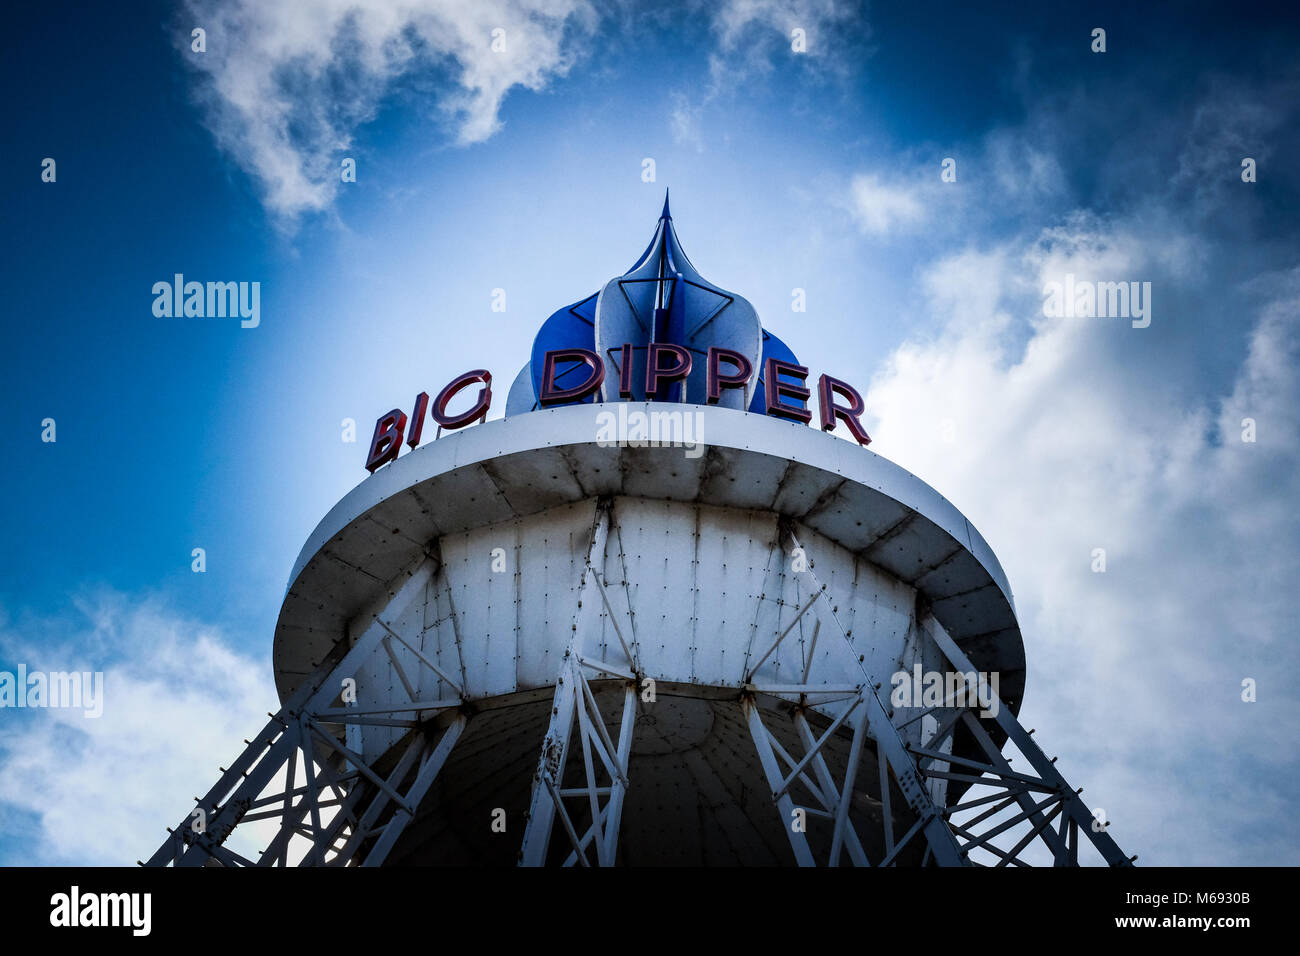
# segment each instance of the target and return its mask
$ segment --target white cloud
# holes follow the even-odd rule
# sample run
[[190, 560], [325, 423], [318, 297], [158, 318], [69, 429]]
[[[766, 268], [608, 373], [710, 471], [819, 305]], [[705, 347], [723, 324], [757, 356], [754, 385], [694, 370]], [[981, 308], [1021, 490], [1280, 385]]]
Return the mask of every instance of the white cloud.
[[1241, 159], [1252, 157], [1260, 167], [1267, 167], [1278, 146], [1277, 129], [1289, 122], [1291, 111], [1276, 108], [1276, 103], [1294, 103], [1300, 94], [1300, 80], [1293, 74], [1275, 80], [1264, 87], [1249, 86], [1225, 77], [1214, 77], [1209, 82], [1209, 92], [1198, 101], [1190, 123], [1179, 131], [1181, 137], [1178, 162], [1170, 177], [1171, 188], [1193, 192], [1198, 209], [1208, 209], [1231, 202], [1240, 192]]
[[[437, 106], [462, 144], [478, 143], [498, 132], [501, 101], [514, 86], [538, 91], [571, 68], [580, 39], [592, 31], [596, 17], [588, 0], [189, 0], [189, 20], [206, 30], [206, 53], [191, 52], [187, 25], [181, 55], [206, 76], [200, 92], [216, 140], [261, 185], [268, 208], [286, 220], [330, 206], [339, 185], [339, 163], [353, 145], [356, 128], [374, 117], [383, 98], [399, 77], [419, 71], [447, 71], [450, 88], [437, 97]], [[493, 51], [493, 30], [504, 30], [504, 51]]]
[[701, 128], [702, 106], [692, 104], [687, 96], [679, 92], [672, 96], [672, 105], [669, 115], [669, 122], [674, 142], [679, 145], [690, 146], [701, 152], [705, 146]]
[[[718, 40], [718, 50], [709, 60], [715, 83], [727, 77], [736, 78], [750, 71], [765, 72], [772, 68], [774, 51], [780, 50], [837, 71], [844, 69], [841, 54], [849, 33], [870, 35], [868, 25], [858, 18], [862, 5], [840, 0], [727, 0], [711, 7], [713, 28]], [[803, 30], [805, 50], [795, 55], [793, 48], [793, 31]]]
[[846, 202], [848, 210], [854, 221], [864, 233], [875, 236], [882, 236], [900, 229], [915, 226], [925, 217], [926, 209], [918, 188], [900, 183], [886, 183], [879, 175], [863, 173], [854, 176], [850, 183]]
[[982, 157], [977, 154], [975, 176], [991, 176], [1002, 201], [1041, 203], [1044, 199], [1059, 196], [1066, 190], [1065, 174], [1055, 155], [1048, 151], [1033, 146], [1023, 130], [1012, 131], [999, 129], [988, 134], [982, 144]]
[[0, 644], [6, 660], [43, 670], [102, 670], [105, 675], [103, 716], [94, 720], [71, 708], [0, 712], [0, 805], [6, 816], [35, 815], [35, 831], [21, 834], [27, 849], [2, 861], [7, 864], [129, 865], [152, 854], [192, 805], [218, 778], [218, 765], [228, 766], [243, 746], [241, 740], [258, 732], [277, 703], [268, 660], [252, 660], [234, 651], [219, 632], [176, 615], [154, 601], [137, 602], [119, 594], [103, 593], [77, 603], [73, 614], [0, 624]]
[[[754, 77], [772, 73], [774, 69], [803, 69], [805, 77], [848, 77], [871, 53], [865, 47], [872, 33], [861, 4], [836, 0], [694, 0], [690, 7], [689, 17], [706, 21], [717, 44], [708, 57], [709, 81], [702, 89], [694, 85], [675, 94], [667, 117], [675, 143], [704, 150], [702, 131], [706, 109], [713, 107], [716, 99], [741, 91], [744, 83]], [[802, 30], [800, 51], [794, 50], [794, 31]], [[825, 109], [825, 100], [819, 100], [816, 109]]]
[[[1300, 672], [1291, 642], [1298, 614], [1300, 455], [1300, 271], [1272, 282], [1272, 298], [1252, 319], [1250, 348], [1228, 393], [1187, 402], [1185, 389], [1164, 388], [1158, 349], [1136, 337], [1158, 333], [1106, 319], [1044, 319], [1038, 289], [1061, 270], [1132, 279], [1190, 266], [1120, 223], [1106, 225], [1084, 215], [1031, 241], [959, 253], [936, 264], [925, 274], [926, 306], [941, 330], [932, 340], [907, 342], [894, 352], [866, 395], [874, 446], [934, 485], [968, 515], [998, 553], [1016, 595], [1026, 646], [1028, 677], [1024, 716], [1092, 806], [1105, 807], [1120, 845], [1154, 863], [1295, 863], [1300, 834], [1293, 811], [1295, 714], [1292, 691]], [[1257, 418], [1258, 443], [1241, 442], [1241, 418]], [[1259, 703], [1241, 702], [1241, 680], [1259, 681]], [[1106, 548], [1108, 571], [1093, 574], [1090, 554]], [[944, 420], [954, 423], [956, 442], [943, 441]]]

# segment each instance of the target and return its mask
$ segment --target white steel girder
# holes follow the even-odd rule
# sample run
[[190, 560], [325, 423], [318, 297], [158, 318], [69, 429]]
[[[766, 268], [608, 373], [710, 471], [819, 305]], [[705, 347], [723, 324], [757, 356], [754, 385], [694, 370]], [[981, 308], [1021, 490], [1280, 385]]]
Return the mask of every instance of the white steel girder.
[[[747, 693], [740, 703], [775, 804], [799, 865], [817, 864], [803, 829], [793, 826], [798, 811], [833, 820], [829, 865], [838, 865], [845, 848], [855, 865], [870, 865], [848, 815], [865, 729], [876, 740], [885, 855], [876, 865], [894, 865], [900, 850], [920, 833], [927, 843], [923, 862], [946, 866], [972, 865], [971, 853], [982, 849], [996, 859], [995, 866], [1031, 865], [1019, 855], [1037, 840], [1046, 845], [1056, 866], [1078, 865], [1078, 834], [1082, 830], [1110, 866], [1124, 866], [1137, 858], [1128, 859], [1071, 788], [1012, 713], [989, 687], [983, 687], [990, 717], [1028, 761], [1033, 773], [1014, 772], [969, 702], [976, 698], [964, 675], [976, 674], [974, 665], [931, 614], [919, 621], [921, 631], [962, 676], [965, 705], [953, 706], [953, 694], [939, 706], [895, 724], [894, 713], [876, 695], [882, 684], [865, 668], [837, 617], [837, 605], [813, 569], [814, 559], [800, 548], [792, 523], [785, 522], [778, 541], [789, 555], [804, 554], [804, 570], [792, 563], [793, 573], [805, 577], [811, 594], [788, 625], [745, 675]], [[847, 673], [861, 672], [862, 683], [840, 687], [807, 683], [811, 654], [804, 669], [802, 685], [752, 683], [759, 669], [810, 609], [815, 611], [821, 624], [842, 638]], [[796, 699], [793, 718], [806, 753], [797, 759], [788, 754], [764, 724], [755, 698], [758, 693]], [[823, 745], [846, 723], [854, 728], [844, 779], [838, 787], [823, 758]], [[817, 739], [804, 716], [812, 695], [821, 704], [848, 694], [850, 703]], [[901, 839], [894, 834], [890, 772], [917, 820]], [[953, 755], [951, 735], [964, 726], [985, 753], [986, 762]], [[906, 744], [900, 729], [920, 718], [933, 719], [935, 730], [919, 747]], [[958, 798], [950, 804], [941, 781], [994, 790], [993, 795]], [[790, 793], [800, 783], [820, 806], [797, 806]], [[778, 758], [790, 769], [783, 776]]]
[[[804, 831], [791, 825], [797, 814], [825, 819], [831, 824], [828, 864], [895, 865], [901, 851], [919, 836], [925, 846], [924, 863], [974, 865], [973, 854], [987, 855], [995, 865], [1030, 865], [1022, 855], [1032, 844], [1044, 845], [1056, 866], [1078, 865], [1080, 829], [1110, 866], [1131, 863], [995, 693], [988, 714], [952, 698], [898, 722], [838, 618], [838, 606], [808, 556], [791, 570], [807, 586], [796, 613], [752, 664], [747, 653], [739, 704], [797, 863], [817, 864]], [[439, 666], [391, 625], [440, 572], [440, 559], [430, 553], [372, 615], [350, 649], [344, 642], [306, 679], [147, 863], [151, 865], [381, 865], [399, 839], [466, 728], [465, 667]], [[642, 669], [625, 559], [619, 538], [620, 582], [606, 581], [605, 556], [610, 534], [619, 534], [610, 498], [598, 500], [569, 643], [556, 682], [549, 722], [537, 764], [519, 864], [544, 865], [557, 818], [570, 846], [564, 865], [614, 865], [629, 772]], [[869, 735], [875, 742], [883, 823], [883, 857], [870, 861], [850, 814], [861, 752]], [[386, 657], [407, 700], [387, 706], [348, 706], [340, 701], [341, 683], [374, 656]], [[811, 641], [798, 683], [768, 682], [758, 673], [801, 621], [812, 620]], [[331, 727], [407, 727], [411, 732], [380, 768], [361, 757], [355, 734], [342, 741]], [[922, 614], [917, 622], [922, 641], [928, 640], [960, 675], [975, 674], [974, 665], [931, 614]], [[769, 730], [758, 702], [760, 695], [789, 701], [801, 754], [791, 754]], [[276, 820], [279, 828], [254, 862], [224, 845], [237, 825]], [[418, 700], [420, 683], [395, 654], [398, 643], [456, 695], [438, 700]], [[616, 740], [602, 717], [591, 680], [621, 680], [622, 708]], [[821, 631], [833, 657], [833, 682], [808, 683]], [[826, 744], [852, 730], [843, 776], [837, 779], [826, 759]], [[901, 837], [894, 833], [893, 782], [916, 820]], [[576, 724], [583, 785], [564, 787], [564, 776]], [[815, 734], [806, 709], [843, 702], [827, 729]], [[991, 729], [1019, 751], [1030, 766], [1017, 773], [995, 742]], [[782, 522], [775, 548], [793, 555], [800, 546], [791, 522]], [[918, 719], [924, 731], [909, 744], [901, 731]], [[606, 621], [616, 640], [593, 640]], [[960, 753], [953, 752], [957, 733], [967, 734]], [[971, 757], [972, 739], [983, 757]]]
[[[637, 658], [634, 625], [630, 617], [624, 619], [632, 639], [631, 644], [609, 597], [603, 577], [605, 549], [613, 522], [612, 501], [602, 498], [597, 505], [590, 547], [579, 591], [572, 638], [557, 680], [550, 720], [538, 763], [519, 860], [521, 866], [545, 866], [554, 822], [558, 817], [572, 848], [563, 865], [592, 865], [586, 849], [594, 843], [598, 866], [614, 865], [623, 804], [629, 781], [630, 758], [640, 672]], [[596, 622], [592, 612], [585, 613], [583, 597], [590, 597], [589, 582], [595, 586], [624, 658], [617, 662], [596, 661], [583, 656], [585, 638]], [[610, 738], [584, 670], [624, 679], [623, 704], [617, 744]], [[563, 780], [574, 722], [578, 723], [585, 787], [564, 788]], [[591, 822], [580, 836], [564, 801], [570, 798], [586, 800]], [[609, 783], [600, 786], [598, 776], [603, 773]]]
[[837, 607], [813, 570], [814, 560], [800, 546], [791, 522], [782, 522], [777, 544], [790, 555], [805, 554], [806, 561], [791, 564], [792, 573], [805, 580], [810, 596], [792, 622], [745, 677], [752, 681], [759, 666], [810, 608], [817, 614], [818, 624], [840, 639], [834, 643], [842, 663], [846, 686], [745, 684], [747, 692], [797, 697], [799, 709], [807, 705], [809, 695], [851, 694], [851, 702], [824, 733], [821, 739], [810, 744], [804, 758], [794, 763], [789, 778], [781, 777], [771, 745], [776, 741], [763, 725], [756, 704], [748, 697], [742, 703], [754, 742], [797, 861], [802, 865], [815, 865], [804, 834], [793, 830], [794, 805], [788, 790], [808, 765], [821, 757], [821, 747], [850, 717], [856, 720], [845, 779], [839, 789], [817, 768], [824, 792], [804, 776], [803, 781], [823, 805], [822, 809], [803, 807], [805, 815], [825, 815], [834, 821], [830, 865], [837, 865], [845, 844], [858, 849], [849, 856], [858, 865], [869, 864], [847, 817], [864, 731], [869, 731], [876, 741], [878, 759], [889, 764], [902, 794], [917, 818], [917, 826], [894, 847], [895, 854], [918, 829], [925, 837], [930, 852], [941, 865], [964, 865], [956, 839], [930, 796], [904, 742], [876, 691], [882, 686], [865, 668], [837, 617]]
[[[418, 701], [412, 683], [393, 659], [410, 701], [389, 706], [364, 708], [339, 704], [344, 678], [351, 678], [374, 653], [391, 656], [393, 638], [411, 650], [417, 660], [459, 691], [459, 685], [389, 626], [436, 576], [440, 561], [431, 554], [415, 568], [387, 602], [373, 614], [358, 640], [335, 660], [327, 659], [305, 680], [206, 795], [149, 859], [147, 865], [203, 866], [213, 860], [226, 865], [284, 866], [290, 864], [290, 845], [296, 836], [308, 841], [298, 865], [381, 865], [414, 814], [466, 726], [462, 697], [432, 701]], [[329, 725], [369, 725], [411, 727], [411, 738], [393, 769], [384, 776], [328, 729]], [[255, 863], [223, 845], [238, 825], [273, 819], [280, 821], [276, 833]], [[450, 716], [437, 739], [431, 738], [429, 718], [447, 711]]]
[[[1018, 855], [1037, 838], [1051, 851], [1055, 866], [1078, 865], [1078, 835], [1081, 830], [1109, 866], [1130, 866], [1137, 856], [1127, 858], [1107, 831], [1108, 824], [1097, 819], [1078, 796], [1083, 790], [1073, 790], [1055, 767], [1055, 758], [1048, 758], [1012, 712], [991, 688], [983, 688], [990, 701], [989, 716], [1005, 734], [1009, 746], [1013, 746], [1027, 761], [1032, 772], [1015, 772], [981, 722], [975, 708], [967, 706], [960, 713], [960, 720], [986, 753], [987, 764], [946, 755], [946, 762], [976, 779], [972, 782], [1006, 791], [1000, 807], [1014, 800], [1021, 812], [1001, 821], [986, 810], [983, 818], [992, 817], [988, 830], [978, 835], [972, 829], [982, 818], [951, 824], [955, 832], [967, 841], [963, 846], [963, 855], [982, 847], [998, 858], [997, 866], [1028, 865]], [[961, 675], [977, 673], [973, 663], [932, 615], [925, 615], [920, 626], [946, 659]], [[990, 840], [1020, 823], [1029, 823], [1028, 831], [1009, 851], [993, 846]], [[931, 744], [913, 751], [923, 758], [937, 756]], [[950, 820], [956, 813], [973, 805], [968, 803], [945, 808]], [[1061, 816], [1057, 831], [1051, 828], [1054, 817]], [[1033, 794], [1048, 794], [1035, 802]], [[982, 799], [991, 803], [996, 794]]]

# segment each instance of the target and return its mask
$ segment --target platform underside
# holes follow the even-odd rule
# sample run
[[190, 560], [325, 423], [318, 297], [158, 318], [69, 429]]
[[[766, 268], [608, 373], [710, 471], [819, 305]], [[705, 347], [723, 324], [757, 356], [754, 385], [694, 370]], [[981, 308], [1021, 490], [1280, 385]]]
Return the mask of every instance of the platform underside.
[[[790, 843], [771, 796], [736, 694], [711, 699], [660, 694], [654, 704], [640, 704], [635, 724], [627, 794], [618, 843], [618, 864], [646, 866], [760, 866], [795, 865]], [[517, 862], [537, 761], [552, 707], [549, 697], [486, 710], [472, 717], [446, 766], [388, 858], [389, 865], [510, 866]], [[869, 857], [878, 860], [885, 854], [875, 746], [868, 740], [861, 757], [849, 815]], [[764, 723], [790, 753], [802, 753], [787, 704], [769, 699], [759, 704]], [[846, 764], [852, 734], [837, 731], [823, 751], [831, 772], [839, 778]], [[829, 855], [832, 826], [829, 820], [808, 816], [807, 842], [820, 859]], [[895, 784], [891, 786], [895, 833], [905, 833], [914, 820]], [[602, 713], [617, 713], [622, 687], [613, 682], [594, 688]], [[565, 805], [579, 833], [590, 825], [591, 811], [582, 799], [568, 798]], [[572, 847], [557, 825], [547, 862], [563, 864]], [[570, 760], [563, 786], [576, 788], [584, 785], [582, 760]], [[923, 846], [918, 844], [900, 854], [899, 865], [918, 865]], [[809, 723], [819, 736], [830, 722], [809, 711]], [[493, 832], [493, 812], [505, 810], [505, 832]], [[796, 803], [811, 802], [800, 786], [795, 787]], [[611, 736], [618, 733], [615, 721], [606, 721]]]

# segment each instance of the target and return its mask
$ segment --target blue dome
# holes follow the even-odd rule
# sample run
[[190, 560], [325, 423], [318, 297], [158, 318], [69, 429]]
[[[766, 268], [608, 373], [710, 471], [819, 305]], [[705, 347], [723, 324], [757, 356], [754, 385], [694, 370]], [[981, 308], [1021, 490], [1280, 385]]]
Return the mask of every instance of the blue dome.
[[[774, 358], [798, 364], [793, 352], [778, 338], [762, 328], [754, 307], [743, 297], [714, 285], [697, 271], [685, 253], [675, 230], [666, 192], [662, 213], [646, 249], [627, 272], [608, 281], [599, 291], [556, 311], [544, 322], [533, 342], [530, 359], [509, 393], [506, 416], [539, 408], [543, 360], [547, 351], [580, 348], [596, 353], [606, 365], [605, 383], [597, 393], [569, 404], [622, 400], [618, 388], [625, 345], [632, 345], [632, 401], [645, 401], [646, 358], [651, 343], [679, 345], [692, 357], [692, 369], [685, 381], [670, 385], [659, 400], [706, 404], [707, 351], [714, 346], [738, 352], [749, 360], [754, 371], [747, 388], [724, 390], [719, 405], [762, 412], [766, 409], [762, 378], [764, 360]], [[585, 364], [573, 362], [558, 368], [555, 385], [564, 387], [569, 376], [577, 383], [589, 373]]]

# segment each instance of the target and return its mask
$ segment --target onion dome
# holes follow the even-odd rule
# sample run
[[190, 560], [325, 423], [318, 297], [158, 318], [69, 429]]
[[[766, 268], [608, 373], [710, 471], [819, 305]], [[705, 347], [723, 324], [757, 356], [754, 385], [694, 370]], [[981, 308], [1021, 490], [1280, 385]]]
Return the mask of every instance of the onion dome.
[[[707, 355], [711, 346], [729, 349], [747, 358], [754, 372], [747, 387], [723, 390], [718, 405], [761, 412], [765, 409], [762, 377], [765, 359], [774, 358], [797, 364], [794, 354], [782, 341], [762, 328], [755, 309], [743, 296], [720, 288], [700, 275], [685, 253], [675, 230], [666, 192], [662, 213], [646, 250], [624, 275], [610, 279], [599, 291], [557, 310], [545, 321], [534, 340], [529, 361], [510, 388], [506, 416], [538, 409], [544, 358], [547, 351], [580, 348], [596, 353], [606, 365], [605, 383], [599, 392], [579, 401], [646, 401], [646, 363], [651, 343], [678, 346], [691, 356], [691, 371], [685, 380], [666, 386], [653, 400], [706, 404]], [[590, 371], [584, 363], [574, 362], [556, 369], [555, 385], [563, 389], [570, 379], [580, 383]], [[620, 396], [620, 380], [630, 385], [630, 396]], [[631, 360], [631, 373], [624, 375], [624, 361]]]

